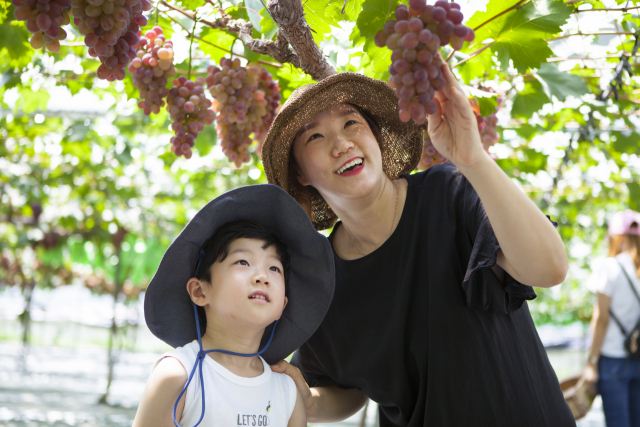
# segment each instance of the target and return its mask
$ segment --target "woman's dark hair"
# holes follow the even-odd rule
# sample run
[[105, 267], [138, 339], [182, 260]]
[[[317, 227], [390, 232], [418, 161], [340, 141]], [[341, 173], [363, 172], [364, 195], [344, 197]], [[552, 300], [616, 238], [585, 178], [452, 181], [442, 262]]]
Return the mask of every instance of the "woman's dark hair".
[[256, 222], [245, 220], [230, 222], [220, 227], [208, 241], [203, 246], [205, 252], [199, 266], [196, 278], [200, 280], [211, 282], [211, 278], [210, 267], [217, 261], [221, 262], [225, 260], [228, 255], [230, 245], [236, 240], [242, 238], [255, 239], [265, 241], [261, 249], [266, 249], [273, 245], [275, 247], [277, 255], [283, 266], [283, 273], [286, 284], [289, 273], [289, 263], [290, 261], [286, 245], [281, 241], [277, 235], [266, 228], [261, 224]]
[[[297, 177], [299, 173], [299, 169], [293, 151], [294, 144], [293, 143], [297, 137], [297, 134], [293, 141], [292, 141], [289, 158], [289, 171], [288, 175], [289, 179], [290, 192], [311, 218], [312, 215], [311, 204], [309, 195], [306, 188], [299, 183]], [[379, 146], [382, 148], [382, 135], [380, 127], [375, 118], [369, 112], [354, 104], [345, 103], [358, 111], [367, 123]]]
[[[267, 249], [274, 244], [277, 255], [281, 262], [283, 267], [283, 274], [285, 282], [285, 295], [287, 295], [287, 285], [290, 268], [290, 260], [286, 245], [282, 242], [276, 234], [270, 231], [261, 224], [253, 221], [242, 220], [227, 223], [220, 227], [208, 241], [203, 245], [204, 253], [196, 274], [196, 279], [211, 283], [211, 274], [210, 267], [217, 261], [223, 262], [228, 255], [230, 245], [236, 240], [242, 238], [247, 238], [260, 240], [264, 241], [263, 249]], [[197, 306], [199, 320], [202, 330], [206, 330], [206, 314], [203, 307]]]

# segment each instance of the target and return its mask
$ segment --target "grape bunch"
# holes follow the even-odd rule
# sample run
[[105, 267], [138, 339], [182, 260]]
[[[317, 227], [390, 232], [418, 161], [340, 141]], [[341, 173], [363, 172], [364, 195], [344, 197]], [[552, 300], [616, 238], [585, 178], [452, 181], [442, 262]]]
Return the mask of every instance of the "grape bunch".
[[35, 50], [45, 46], [48, 51], [56, 53], [60, 50], [60, 41], [66, 38], [66, 31], [61, 27], [70, 23], [69, 12], [71, 4], [71, 0], [11, 0], [15, 7], [14, 14], [15, 18], [22, 21], [26, 21], [26, 27], [32, 34], [30, 41], [31, 45]]
[[397, 6], [395, 12], [395, 19], [385, 23], [383, 29], [376, 34], [374, 41], [377, 46], [392, 49], [389, 84], [394, 89], [399, 100], [400, 118], [404, 123], [412, 119], [418, 126], [426, 123], [426, 115], [435, 113], [437, 108], [432, 100], [436, 91], [441, 90], [444, 86], [441, 69], [442, 61], [438, 53], [439, 48], [448, 44], [457, 50], [462, 48], [464, 41], [472, 42], [475, 37], [473, 30], [462, 24], [463, 16], [457, 3], [452, 3], [442, 0], [436, 1], [434, 6], [427, 5], [425, 0], [410, 0], [408, 9], [403, 3]]
[[172, 88], [168, 91], [167, 100], [167, 109], [173, 122], [171, 126], [175, 132], [175, 136], [171, 138], [171, 151], [178, 156], [184, 155], [187, 159], [191, 158], [192, 154], [191, 148], [194, 146], [195, 140], [199, 132], [203, 130], [205, 125], [209, 125], [213, 123], [215, 112], [209, 108], [213, 103], [205, 97], [203, 86], [206, 80], [202, 77], [196, 77], [195, 82], [183, 76], [172, 80]]
[[[141, 99], [138, 104], [139, 108], [143, 110], [146, 115], [157, 114], [164, 105], [168, 91], [166, 87], [168, 80], [176, 74], [173, 62], [174, 53], [172, 40], [166, 40], [162, 30], [159, 26], [154, 26], [152, 30], [147, 31], [140, 39], [136, 47], [136, 56], [129, 65], [128, 70], [132, 74], [134, 86], [139, 89]], [[138, 37], [142, 33], [138, 31]]]
[[85, 45], [89, 47], [88, 54], [93, 57], [97, 57], [102, 62], [97, 71], [98, 78], [110, 81], [125, 79], [125, 68], [129, 62], [137, 56], [132, 46], [137, 46], [139, 40], [138, 33], [140, 27], [147, 24], [147, 19], [142, 13], [151, 9], [151, 5], [148, 0], [71, 0], [72, 12], [74, 16], [74, 23], [81, 34], [85, 36]]
[[214, 109], [218, 113], [216, 117], [217, 129], [223, 151], [230, 161], [235, 163], [237, 167], [251, 159], [247, 148], [253, 143], [252, 134], [255, 139], [264, 138], [268, 129], [274, 118], [280, 101], [279, 87], [267, 70], [253, 65], [241, 66], [239, 59], [222, 58], [220, 62], [221, 68], [214, 66], [208, 68], [207, 84], [214, 99]]
[[445, 163], [449, 160], [439, 153], [433, 145], [426, 129], [423, 132], [423, 141], [424, 141], [422, 157], [418, 165], [418, 169], [425, 170], [433, 166]]
[[265, 68], [261, 68], [260, 71], [257, 91], [256, 96], [257, 111], [259, 116], [258, 125], [255, 131], [255, 138], [259, 143], [256, 152], [261, 153], [262, 144], [266, 138], [267, 133], [279, 109], [281, 97], [280, 93], [280, 88], [277, 81], [273, 80], [272, 76]]

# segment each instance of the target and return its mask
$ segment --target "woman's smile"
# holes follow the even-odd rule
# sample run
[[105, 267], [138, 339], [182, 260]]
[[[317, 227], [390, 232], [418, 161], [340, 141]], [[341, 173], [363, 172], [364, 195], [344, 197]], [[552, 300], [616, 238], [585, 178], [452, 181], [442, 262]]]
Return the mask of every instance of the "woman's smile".
[[363, 170], [365, 161], [363, 157], [354, 157], [346, 162], [335, 172], [336, 174], [344, 177], [356, 175]]

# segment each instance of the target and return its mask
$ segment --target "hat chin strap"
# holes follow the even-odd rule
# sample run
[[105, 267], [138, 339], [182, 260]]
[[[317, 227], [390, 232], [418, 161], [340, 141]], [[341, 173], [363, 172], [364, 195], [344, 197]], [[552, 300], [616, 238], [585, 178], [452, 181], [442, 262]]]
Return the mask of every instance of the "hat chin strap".
[[176, 412], [179, 401], [186, 391], [192, 379], [197, 368], [199, 367], [199, 373], [202, 391], [202, 410], [201, 415], [198, 421], [193, 427], [198, 426], [204, 417], [205, 409], [205, 390], [202, 369], [203, 361], [207, 353], [219, 352], [236, 356], [249, 357], [259, 356], [266, 351], [272, 341], [277, 324], [280, 319], [276, 320], [271, 332], [270, 336], [264, 348], [256, 353], [249, 354], [239, 353], [218, 349], [204, 351], [202, 343], [199, 318], [196, 304], [192, 302], [195, 314], [197, 335], [199, 347], [199, 351], [193, 368], [190, 374], [187, 382], [175, 402], [172, 415], [173, 421], [176, 427], [181, 427], [176, 419]]

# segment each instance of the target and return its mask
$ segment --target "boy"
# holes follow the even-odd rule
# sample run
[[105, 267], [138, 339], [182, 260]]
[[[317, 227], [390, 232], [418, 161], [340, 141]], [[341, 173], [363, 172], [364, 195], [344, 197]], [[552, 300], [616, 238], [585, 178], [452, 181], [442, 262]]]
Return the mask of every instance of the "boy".
[[334, 286], [334, 268], [332, 250], [327, 240], [315, 230], [303, 209], [283, 189], [270, 185], [256, 185], [233, 190], [215, 199], [202, 209], [169, 247], [145, 295], [145, 317], [150, 330], [161, 339], [176, 348], [163, 356], [155, 365], [143, 394], [133, 427], [180, 426], [280, 426], [299, 427], [306, 426], [305, 408], [293, 381], [286, 375], [272, 372], [269, 366], [287, 356], [307, 340], [319, 326], [331, 302]]

